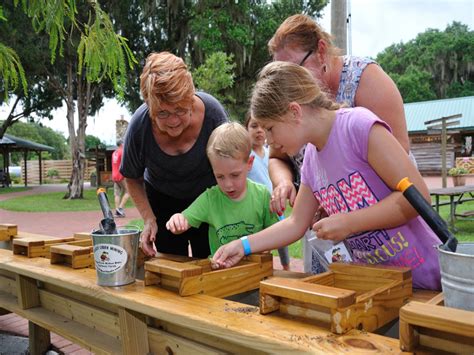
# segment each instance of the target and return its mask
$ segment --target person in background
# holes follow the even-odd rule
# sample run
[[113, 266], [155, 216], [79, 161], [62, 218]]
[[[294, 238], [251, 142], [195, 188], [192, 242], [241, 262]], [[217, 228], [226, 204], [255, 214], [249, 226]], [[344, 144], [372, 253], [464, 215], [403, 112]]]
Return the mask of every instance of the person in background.
[[[332, 100], [346, 105], [350, 107], [362, 106], [370, 110], [390, 126], [394, 135], [406, 152], [409, 152], [409, 141], [402, 98], [394, 82], [374, 60], [347, 55], [341, 56], [338, 49], [332, 44], [331, 35], [324, 31], [310, 16], [299, 14], [289, 17], [281, 24], [268, 44], [268, 49], [274, 60], [294, 63], [307, 68]], [[284, 209], [288, 201], [291, 206], [294, 204], [297, 191], [295, 185], [299, 184], [301, 167], [304, 155], [304, 145], [301, 151], [296, 153], [291, 157], [272, 147], [270, 151], [269, 172], [274, 188], [272, 196], [271, 210], [280, 214]], [[303, 239], [304, 261], [305, 272], [316, 272], [316, 257], [312, 252], [306, 241], [310, 236], [309, 230]], [[323, 211], [318, 211], [315, 218], [326, 213]], [[415, 162], [414, 158], [411, 154], [411, 159]]]
[[115, 212], [114, 216], [120, 218], [125, 216], [124, 208], [129, 198], [129, 195], [124, 177], [120, 172], [120, 167], [122, 159], [123, 151], [123, 144], [122, 140], [118, 140], [116, 144], [118, 148], [113, 152], [112, 157], [112, 179], [114, 183], [114, 192]]
[[230, 122], [217, 127], [210, 136], [207, 148], [207, 153], [218, 185], [207, 189], [186, 209], [181, 213], [174, 214], [165, 225], [172, 233], [179, 234], [188, 230], [192, 227], [197, 228], [204, 222], [209, 224], [209, 234], [208, 238], [212, 256], [220, 246], [221, 246], [248, 234], [257, 232], [277, 222], [278, 218], [276, 214], [270, 212], [269, 207], [270, 193], [264, 185], [254, 182], [247, 178], [248, 173], [251, 169], [255, 158], [250, 155], [251, 149], [251, 141], [248, 133], [242, 125], [236, 122]]
[[214, 129], [228, 120], [226, 112], [221, 104], [212, 96], [203, 92], [196, 92], [190, 72], [182, 59], [168, 52], [150, 53], [147, 58], [140, 79], [140, 87], [145, 103], [137, 109], [132, 118], [125, 136], [121, 173], [125, 176], [129, 192], [144, 222], [144, 228], [141, 234], [141, 247], [146, 255], [153, 256], [158, 252], [188, 256], [190, 243], [193, 257], [207, 258], [210, 253], [209, 244], [206, 240], [209, 226], [203, 224], [199, 229], [193, 229], [186, 232], [182, 238], [177, 238], [166, 229], [166, 223], [172, 215], [185, 209], [207, 188], [216, 184], [206, 152], [206, 147], [209, 137]]
[[[265, 143], [266, 138], [264, 128], [255, 120], [251, 116], [249, 111], [246, 116], [245, 126], [250, 136], [252, 147], [251, 153], [250, 154], [253, 159], [252, 167], [248, 174], [248, 178], [253, 181], [265, 185], [270, 193], [273, 191], [272, 184], [268, 171], [269, 149]], [[278, 251], [281, 265], [284, 270], [289, 270], [290, 264], [289, 252], [288, 247], [278, 248]], [[281, 214], [280, 218], [283, 219], [285, 215]]]
[[[390, 127], [366, 108], [341, 108], [322, 91], [308, 70], [296, 64], [276, 61], [264, 67], [253, 90], [251, 100], [251, 114], [266, 130], [268, 143], [291, 155], [295, 154], [307, 143], [302, 171], [301, 183], [292, 214], [284, 220], [260, 232], [230, 243], [220, 248], [215, 254], [213, 262], [219, 266], [230, 267], [244, 255], [287, 245], [298, 239], [310, 223], [320, 239], [336, 242], [344, 241], [352, 253], [353, 260], [360, 263], [405, 266], [412, 268], [413, 287], [440, 290], [440, 272], [436, 246], [442, 243], [396, 187], [401, 178], [408, 177], [429, 202], [431, 197], [423, 179], [403, 148], [390, 132]], [[312, 224], [312, 219], [320, 205], [330, 215]]]

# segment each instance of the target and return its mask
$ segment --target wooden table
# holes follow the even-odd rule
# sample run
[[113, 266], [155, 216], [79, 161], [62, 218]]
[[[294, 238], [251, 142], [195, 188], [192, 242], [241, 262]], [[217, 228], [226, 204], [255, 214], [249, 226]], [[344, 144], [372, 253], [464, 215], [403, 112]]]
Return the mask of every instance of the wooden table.
[[32, 354], [39, 354], [49, 346], [49, 336], [52, 331], [97, 354], [198, 353], [214, 354], [231, 353], [324, 353], [364, 354], [368, 352], [388, 354], [400, 353], [399, 340], [357, 330], [353, 330], [343, 335], [336, 335], [316, 323], [281, 315], [261, 315], [257, 307], [205, 295], [195, 295], [184, 297], [155, 286], [146, 286], [140, 281], [121, 287], [102, 287], [97, 285], [95, 269], [73, 269], [59, 265], [51, 265], [48, 259], [13, 255], [11, 251], [0, 250], [0, 308], [15, 313], [29, 320], [30, 338], [30, 350]]
[[439, 203], [440, 196], [449, 196], [450, 202], [449, 201], [450, 209], [449, 225], [454, 231], [455, 229], [454, 224], [456, 220], [456, 216], [468, 217], [474, 215], [474, 211], [469, 211], [462, 214], [456, 214], [456, 209], [458, 205], [464, 202], [469, 201], [474, 199], [474, 185], [468, 185], [464, 186], [461, 186], [444, 188], [430, 189], [430, 195], [435, 196], [435, 210], [439, 212], [440, 201]]

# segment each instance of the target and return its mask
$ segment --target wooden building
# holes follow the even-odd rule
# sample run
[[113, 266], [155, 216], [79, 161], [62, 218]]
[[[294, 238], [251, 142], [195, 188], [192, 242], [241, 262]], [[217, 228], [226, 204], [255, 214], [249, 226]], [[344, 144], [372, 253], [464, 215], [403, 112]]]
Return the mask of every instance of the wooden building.
[[424, 122], [432, 120], [459, 114], [463, 115], [455, 121], [459, 121], [458, 125], [448, 127], [447, 146], [447, 168], [455, 167], [456, 162], [456, 158], [464, 157], [468, 158], [473, 156], [474, 133], [474, 96], [467, 97], [428, 101], [405, 104], [405, 112], [410, 142], [411, 149], [417, 161], [419, 171], [425, 175], [437, 175], [441, 174], [442, 159], [441, 155], [441, 135], [440, 131], [434, 134], [429, 132]]

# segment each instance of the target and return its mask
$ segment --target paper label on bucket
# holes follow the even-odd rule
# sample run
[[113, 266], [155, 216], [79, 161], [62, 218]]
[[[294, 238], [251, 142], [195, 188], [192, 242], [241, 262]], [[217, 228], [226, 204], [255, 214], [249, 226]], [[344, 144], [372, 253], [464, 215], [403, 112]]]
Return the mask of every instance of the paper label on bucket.
[[108, 274], [116, 272], [122, 268], [126, 264], [128, 256], [126, 250], [118, 245], [110, 244], [99, 244], [94, 246], [94, 253], [95, 265], [97, 270], [103, 273]]

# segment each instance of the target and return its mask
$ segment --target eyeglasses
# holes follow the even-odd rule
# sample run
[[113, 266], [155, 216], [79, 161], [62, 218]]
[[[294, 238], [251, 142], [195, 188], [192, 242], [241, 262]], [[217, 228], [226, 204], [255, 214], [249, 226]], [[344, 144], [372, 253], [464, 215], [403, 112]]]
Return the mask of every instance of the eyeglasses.
[[178, 116], [176, 117], [181, 117], [187, 114], [190, 110], [188, 109], [179, 109], [174, 112], [173, 113], [168, 111], [159, 111], [157, 114], [157, 118], [160, 119], [166, 119], [173, 115]]
[[303, 66], [308, 57], [313, 53], [313, 50], [310, 50], [304, 57], [299, 64], [301, 66]]

